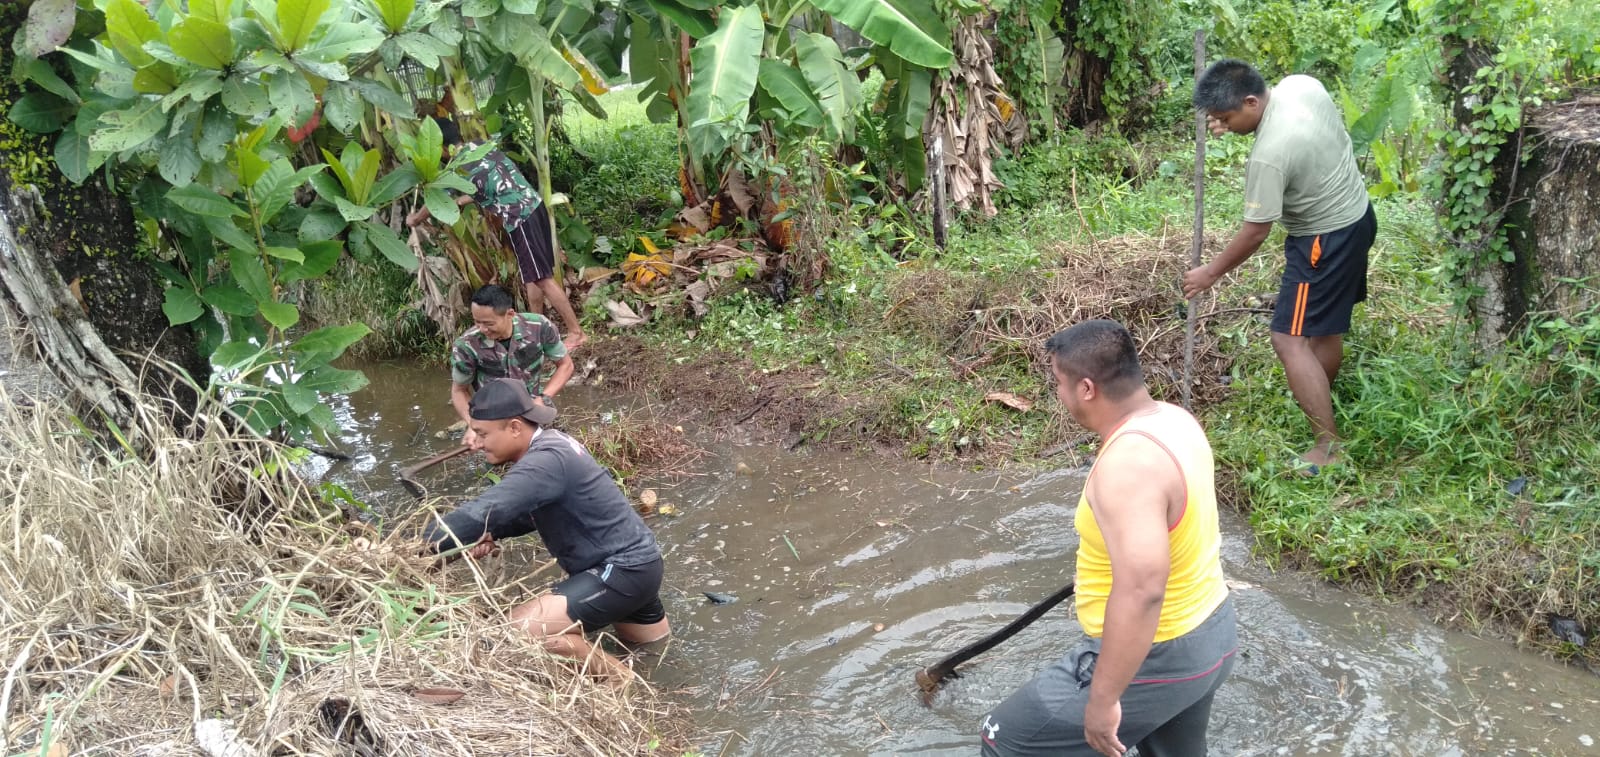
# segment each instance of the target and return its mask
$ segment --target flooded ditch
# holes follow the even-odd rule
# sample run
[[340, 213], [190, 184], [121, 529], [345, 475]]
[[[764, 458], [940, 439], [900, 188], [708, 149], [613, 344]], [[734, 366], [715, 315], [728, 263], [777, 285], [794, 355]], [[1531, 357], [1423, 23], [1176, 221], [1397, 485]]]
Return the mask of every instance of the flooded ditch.
[[[1080, 632], [1066, 604], [968, 666], [925, 708], [917, 698], [914, 671], [998, 628], [1070, 580], [1076, 539], [1071, 527], [1082, 471], [967, 472], [805, 447], [793, 451], [735, 440], [703, 441], [712, 451], [695, 475], [652, 488], [678, 515], [651, 518], [667, 557], [666, 602], [676, 637], [648, 675], [654, 685], [680, 698], [694, 711], [704, 755], [975, 754], [977, 720], [991, 707], [1078, 640]], [[1250, 554], [1250, 532], [1241, 518], [1224, 514], [1224, 563], [1240, 607], [1242, 657], [1212, 712], [1213, 755], [1600, 755], [1600, 679], [1506, 644], [1443, 630], [1416, 612], [1339, 590], [1298, 571], [1271, 571]], [[351, 462], [317, 462], [318, 473], [381, 508], [406, 506], [413, 500], [394, 480], [400, 466], [456, 444], [435, 435], [453, 422], [444, 370], [405, 365], [367, 365], [374, 384], [339, 409]], [[462, 458], [426, 475], [432, 493], [463, 493], [481, 479], [482, 463]], [[560, 396], [564, 408], [606, 409], [629, 400], [575, 386]], [[714, 605], [704, 592], [733, 595], [737, 601]]]

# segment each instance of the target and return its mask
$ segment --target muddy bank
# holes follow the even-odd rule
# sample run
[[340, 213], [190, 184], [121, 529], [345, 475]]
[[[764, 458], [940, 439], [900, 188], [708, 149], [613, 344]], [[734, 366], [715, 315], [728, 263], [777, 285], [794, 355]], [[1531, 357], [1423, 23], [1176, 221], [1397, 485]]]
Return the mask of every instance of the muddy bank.
[[[654, 336], [637, 336], [625, 330], [592, 339], [579, 358], [581, 378], [604, 389], [645, 396], [654, 406], [725, 434], [743, 435], [793, 450], [808, 444], [850, 449], [871, 449], [896, 456], [986, 465], [1086, 452], [1089, 439], [1058, 407], [1045, 384], [1044, 340], [1063, 327], [1092, 318], [1111, 318], [1127, 324], [1137, 340], [1155, 396], [1179, 403], [1184, 369], [1185, 310], [1177, 286], [1189, 240], [1131, 235], [1056, 248], [1054, 266], [1009, 275], [909, 269], [884, 281], [888, 301], [858, 300], [846, 305], [848, 326], [838, 326], [840, 314], [810, 302], [792, 301], [801, 322], [824, 322], [828, 344], [731, 349], [708, 346], [695, 320], [666, 325]], [[1240, 301], [1208, 299], [1199, 303], [1202, 328], [1196, 339], [1193, 400], [1202, 409], [1225, 397], [1231, 360], [1214, 334], [1218, 327], [1264, 316], [1259, 299], [1237, 293]], [[778, 357], [752, 354], [758, 348], [781, 353]], [[1223, 240], [1207, 238], [1206, 245], [1220, 249]]]

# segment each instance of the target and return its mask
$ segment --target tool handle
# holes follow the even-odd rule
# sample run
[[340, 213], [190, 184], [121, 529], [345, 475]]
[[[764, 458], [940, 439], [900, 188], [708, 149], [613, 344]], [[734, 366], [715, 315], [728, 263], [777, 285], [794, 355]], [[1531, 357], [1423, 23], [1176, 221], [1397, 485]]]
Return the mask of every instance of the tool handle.
[[1068, 585], [1034, 606], [1000, 630], [975, 643], [963, 648], [925, 671], [935, 681], [945, 677], [957, 666], [991, 649], [1015, 634], [1073, 595], [1075, 591], [1075, 584], [1069, 583]]
[[471, 451], [471, 447], [461, 446], [433, 456], [407, 467], [403, 468], [401, 472], [402, 477], [409, 477], [427, 468]]

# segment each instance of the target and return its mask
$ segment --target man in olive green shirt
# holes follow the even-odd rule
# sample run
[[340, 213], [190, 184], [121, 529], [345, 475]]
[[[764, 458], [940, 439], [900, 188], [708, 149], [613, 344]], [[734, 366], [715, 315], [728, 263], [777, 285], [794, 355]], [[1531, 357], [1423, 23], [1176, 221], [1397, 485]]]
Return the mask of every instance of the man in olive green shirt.
[[1194, 105], [1208, 114], [1213, 134], [1255, 134], [1256, 140], [1247, 163], [1243, 224], [1222, 253], [1208, 263], [1185, 273], [1183, 285], [1186, 298], [1199, 295], [1257, 251], [1276, 221], [1286, 227], [1285, 266], [1271, 327], [1273, 348], [1284, 366], [1290, 389], [1312, 425], [1316, 443], [1301, 456], [1303, 474], [1312, 475], [1339, 459], [1339, 437], [1331, 403], [1331, 385], [1339, 370], [1353, 306], [1366, 298], [1367, 264], [1377, 225], [1342, 116], [1322, 84], [1310, 76], [1290, 75], [1269, 91], [1262, 76], [1248, 63], [1222, 59], [1208, 68], [1195, 84]]

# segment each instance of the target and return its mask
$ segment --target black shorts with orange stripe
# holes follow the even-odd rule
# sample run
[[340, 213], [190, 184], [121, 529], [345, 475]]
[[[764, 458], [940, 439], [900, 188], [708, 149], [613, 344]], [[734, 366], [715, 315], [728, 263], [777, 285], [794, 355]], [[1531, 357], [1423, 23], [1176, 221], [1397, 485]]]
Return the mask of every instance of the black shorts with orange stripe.
[[1368, 259], [1377, 229], [1375, 214], [1370, 204], [1363, 217], [1351, 225], [1329, 233], [1311, 236], [1289, 236], [1285, 243], [1285, 267], [1271, 325], [1272, 332], [1308, 337], [1348, 333], [1354, 304], [1366, 300]]

